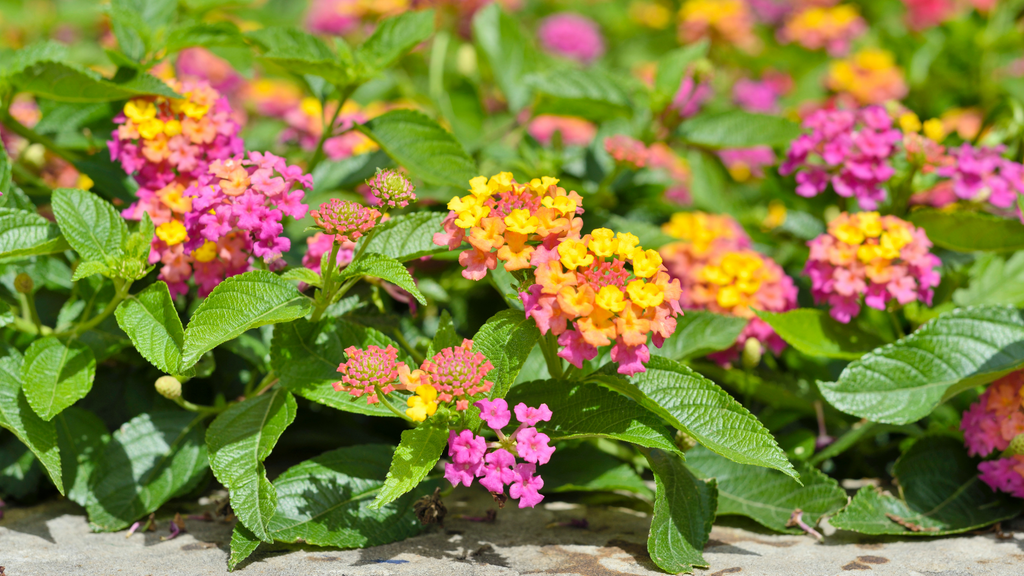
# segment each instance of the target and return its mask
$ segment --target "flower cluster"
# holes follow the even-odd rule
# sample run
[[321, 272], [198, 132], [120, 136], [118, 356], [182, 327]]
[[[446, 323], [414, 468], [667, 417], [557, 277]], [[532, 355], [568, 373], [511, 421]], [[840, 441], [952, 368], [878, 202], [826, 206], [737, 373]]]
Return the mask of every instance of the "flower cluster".
[[375, 345], [371, 345], [365, 350], [351, 346], [345, 349], [347, 361], [340, 364], [337, 371], [343, 375], [341, 380], [332, 385], [337, 392], [346, 391], [356, 398], [367, 394], [367, 404], [379, 403], [378, 393], [387, 394], [396, 389], [395, 384], [399, 376], [398, 368], [406, 365], [397, 361], [397, 349], [390, 345], [383, 349]]
[[590, 121], [578, 117], [543, 114], [533, 118], [527, 126], [528, 133], [535, 139], [545, 145], [550, 145], [556, 132], [560, 133], [563, 144], [569, 146], [587, 146], [592, 142], [597, 132], [597, 127]]
[[605, 139], [604, 146], [606, 152], [617, 162], [633, 169], [643, 168], [647, 164], [648, 158], [648, 151], [643, 142], [629, 136], [622, 134], [616, 134]]
[[830, 66], [827, 81], [828, 87], [834, 91], [850, 95], [861, 105], [885, 103], [890, 100], [899, 100], [907, 94], [908, 88], [903, 78], [902, 70], [896, 66], [892, 53], [876, 49], [864, 49], [848, 58], [834, 62]]
[[376, 205], [394, 208], [399, 207], [406, 207], [411, 202], [416, 202], [415, 187], [399, 170], [386, 169], [382, 170], [378, 167], [375, 175], [366, 181]]
[[801, 196], [812, 197], [824, 192], [830, 183], [837, 194], [844, 197], [856, 197], [863, 209], [875, 209], [885, 198], [885, 191], [881, 186], [896, 173], [889, 162], [902, 135], [893, 125], [892, 119], [882, 107], [870, 106], [857, 111], [849, 110], [819, 110], [811, 114], [802, 125], [810, 131], [792, 142], [785, 161], [780, 168], [780, 173], [786, 175], [796, 172], [796, 192]]
[[894, 216], [881, 216], [874, 211], [852, 214], [843, 213], [829, 223], [827, 232], [809, 242], [810, 254], [804, 271], [811, 279], [813, 296], [817, 302], [826, 302], [830, 307], [830, 315], [840, 322], [847, 323], [861, 311], [861, 296], [866, 305], [885, 311], [888, 301], [895, 299], [900, 305], [919, 300], [930, 306], [933, 289], [940, 281], [938, 257], [929, 252], [931, 244], [924, 231]]
[[778, 32], [779, 41], [784, 43], [793, 42], [811, 50], [826, 49], [831, 56], [845, 55], [849, 49], [851, 41], [862, 34], [867, 30], [867, 26], [854, 6], [845, 4], [831, 7], [823, 6], [811, 6], [793, 13]]
[[691, 43], [705, 37], [709, 37], [751, 52], [759, 47], [759, 42], [754, 32], [754, 16], [746, 2], [742, 0], [687, 0], [681, 7], [679, 15], [679, 37], [682, 42]]
[[923, 30], [939, 24], [954, 16], [957, 9], [957, 3], [953, 0], [902, 0], [907, 10], [905, 19], [909, 27], [915, 30]]
[[196, 258], [232, 232], [241, 232], [244, 240], [251, 245], [252, 253], [272, 266], [283, 265], [280, 255], [290, 249], [291, 241], [284, 233], [282, 220], [285, 215], [298, 219], [305, 217], [308, 208], [302, 201], [304, 193], [301, 189], [312, 190], [312, 177], [304, 173], [300, 167], [286, 164], [284, 159], [269, 153], [251, 152], [247, 155], [210, 163], [208, 172], [185, 192], [192, 201], [191, 211], [185, 214], [184, 223], [187, 235], [186, 251], [196, 251]]
[[589, 64], [601, 57], [605, 51], [605, 42], [598, 25], [590, 19], [574, 13], [558, 13], [545, 18], [540, 24], [537, 32], [541, 45], [547, 52], [574, 60], [585, 64]]
[[645, 370], [644, 363], [649, 360], [648, 335], [658, 348], [675, 330], [676, 316], [682, 312], [679, 306], [679, 283], [670, 279], [658, 252], [640, 247], [636, 236], [600, 228], [580, 238], [565, 238], [557, 245], [557, 252], [538, 265], [535, 273], [536, 283], [520, 294], [528, 317], [532, 317], [543, 335], [550, 332], [558, 337], [559, 356], [580, 369], [585, 360], [596, 358], [599, 347], [611, 346], [611, 357], [618, 365], [619, 373], [631, 375]]
[[751, 338], [779, 354], [786, 343], [777, 336], [768, 324], [756, 316], [751, 309], [779, 312], [795, 308], [797, 291], [792, 281], [773, 260], [750, 249], [750, 239], [736, 221], [727, 216], [711, 215], [699, 212], [676, 213], [662, 229], [665, 233], [681, 240], [662, 247], [661, 254], [669, 274], [681, 283], [680, 304], [683, 309], [698, 309], [745, 318], [749, 320], [733, 348], [711, 355], [713, 359], [724, 364], [733, 361]]
[[411, 1], [407, 0], [379, 0], [375, 1], [357, 0], [312, 0], [306, 19], [306, 26], [309, 31], [317, 33], [336, 35], [344, 35], [357, 30], [363, 21], [372, 22], [384, 16], [398, 14], [410, 8]]
[[733, 100], [738, 106], [748, 111], [758, 113], [777, 114], [780, 110], [778, 99], [792, 89], [793, 82], [790, 76], [782, 73], [774, 73], [768, 72], [758, 81], [747, 78], [738, 79], [732, 88]]
[[114, 121], [118, 126], [108, 144], [112, 160], [120, 163], [125, 172], [133, 174], [140, 187], [149, 190], [159, 190], [176, 179], [196, 180], [207, 173], [209, 165], [216, 160], [225, 160], [243, 152], [243, 144], [238, 135], [240, 127], [227, 100], [205, 82], [167, 80], [169, 86], [183, 96], [182, 100], [159, 96], [129, 100]]
[[533, 179], [529, 184], [520, 184], [514, 181], [511, 173], [503, 172], [490, 178], [482, 176], [471, 179], [469, 195], [453, 198], [448, 204], [449, 214], [443, 223], [444, 232], [434, 234], [433, 243], [457, 250], [465, 240], [472, 246], [460, 254], [459, 263], [466, 268], [461, 272], [467, 279], [480, 280], [501, 261], [508, 272], [538, 266], [557, 256], [556, 250], [558, 242], [566, 236], [579, 233], [583, 223], [577, 215], [583, 213], [582, 198], [574, 191], [567, 192], [557, 185], [558, 179], [547, 177]]
[[453, 429], [449, 434], [449, 452], [452, 462], [445, 465], [445, 476], [454, 487], [460, 484], [470, 486], [475, 478], [480, 478], [480, 484], [494, 495], [502, 495], [507, 485], [511, 499], [519, 500], [519, 508], [532, 508], [544, 499], [539, 491], [545, 483], [537, 473], [537, 466], [547, 464], [556, 448], [549, 445], [550, 439], [547, 435], [537, 431], [535, 426], [542, 421], [550, 421], [552, 413], [545, 403], [538, 408], [529, 407], [524, 403], [519, 403], [514, 409], [519, 425], [512, 434], [506, 436], [502, 430], [511, 421], [511, 412], [505, 399], [479, 400], [473, 405], [480, 409], [482, 420], [498, 435], [498, 441], [491, 443], [467, 429], [457, 434]]
[[950, 151], [953, 161], [949, 165], [938, 168], [937, 173], [951, 180], [954, 193], [960, 199], [976, 201], [987, 201], [999, 208], [1013, 207], [1019, 193], [1024, 193], [1024, 165], [1002, 157], [1001, 153], [1005, 150], [1005, 146], [987, 147], [976, 147], [964, 142], [960, 147]]
[[[400, 378], [406, 389], [418, 392], [420, 386], [427, 385], [436, 391], [437, 399], [446, 403], [455, 402], [455, 409], [460, 411], [468, 409], [472, 397], [489, 392], [494, 383], [483, 379], [494, 367], [482, 353], [473, 351], [473, 340], [464, 339], [463, 343], [457, 347], [446, 348], [424, 361], [419, 369], [410, 372], [400, 371]], [[416, 408], [411, 402], [410, 409]]]
[[311, 211], [311, 215], [317, 227], [325, 233], [334, 237], [337, 242], [355, 242], [376, 225], [382, 214], [375, 209], [366, 207], [354, 201], [333, 198], [328, 202], [323, 203], [318, 210]]
[[1024, 456], [1019, 449], [1012, 449], [1016, 438], [1024, 433], [1024, 398], [1020, 392], [1024, 383], [1024, 372], [1018, 371], [994, 381], [981, 397], [964, 412], [961, 423], [966, 447], [970, 456], [988, 456], [995, 451], [1004, 453], [998, 458], [979, 463], [980, 479], [993, 489], [1009, 493], [1018, 498], [1024, 498]]
[[776, 165], [776, 155], [770, 146], [756, 146], [749, 148], [727, 149], [718, 151], [718, 155], [727, 169], [731, 177], [738, 182], [746, 182], [752, 178], [759, 179], [765, 176], [764, 168]]
[[678, 89], [674, 95], [669, 107], [677, 113], [681, 119], [685, 119], [696, 115], [701, 109], [703, 105], [713, 94], [713, 90], [710, 84], [705, 80], [698, 82], [693, 74], [687, 74], [683, 78]]

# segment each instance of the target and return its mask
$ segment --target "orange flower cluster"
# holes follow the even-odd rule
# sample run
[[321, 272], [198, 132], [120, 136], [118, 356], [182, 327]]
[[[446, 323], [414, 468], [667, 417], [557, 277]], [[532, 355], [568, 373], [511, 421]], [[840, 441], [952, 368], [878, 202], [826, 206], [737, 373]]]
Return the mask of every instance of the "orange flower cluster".
[[828, 87], [837, 92], [850, 94], [860, 105], [875, 104], [882, 104], [890, 100], [899, 100], [906, 95], [908, 88], [904, 80], [902, 70], [896, 66], [892, 53], [877, 49], [864, 49], [848, 58], [833, 62], [830, 67], [827, 82]]
[[489, 178], [480, 176], [470, 180], [470, 194], [452, 199], [448, 204], [450, 213], [443, 223], [444, 231], [433, 235], [434, 243], [452, 250], [460, 248], [465, 240], [472, 246], [460, 254], [459, 261], [465, 268], [462, 273], [467, 279], [479, 280], [485, 277], [488, 270], [494, 270], [499, 260], [503, 262], [506, 270], [513, 271], [536, 267], [557, 257], [558, 243], [567, 236], [578, 236], [583, 224], [578, 215], [583, 213], [582, 199], [576, 192], [557, 187], [558, 179], [547, 177], [534, 179], [528, 184], [517, 184], [509, 172], [503, 172]]

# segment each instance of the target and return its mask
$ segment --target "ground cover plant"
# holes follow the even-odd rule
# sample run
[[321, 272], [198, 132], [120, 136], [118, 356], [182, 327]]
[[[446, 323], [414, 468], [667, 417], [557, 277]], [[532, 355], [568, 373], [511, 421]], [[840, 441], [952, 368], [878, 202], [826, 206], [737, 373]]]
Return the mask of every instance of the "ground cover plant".
[[628, 505], [652, 513], [648, 547], [653, 563], [669, 574], [708, 566], [701, 554], [716, 516], [743, 516], [773, 531], [820, 536], [817, 523], [864, 534], [931, 537], [983, 529], [1021, 514], [1024, 495], [1024, 164], [1024, 3], [1019, 0], [900, 0], [358, 1], [71, 0], [50, 5], [0, 1], [0, 300], [0, 508], [60, 495], [82, 506], [95, 531], [138, 530], [163, 506], [222, 485], [230, 495], [220, 511], [236, 518], [228, 567], [235, 569], [260, 546], [284, 542], [357, 549], [405, 539], [444, 519], [444, 498], [456, 486], [490, 492], [498, 511], [563, 498]]

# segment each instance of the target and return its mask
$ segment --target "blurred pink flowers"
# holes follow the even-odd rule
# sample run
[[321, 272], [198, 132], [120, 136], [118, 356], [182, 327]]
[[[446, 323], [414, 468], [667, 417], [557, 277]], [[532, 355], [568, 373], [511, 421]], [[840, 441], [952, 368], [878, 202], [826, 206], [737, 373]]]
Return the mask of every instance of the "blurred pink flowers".
[[538, 37], [543, 48], [550, 53], [577, 61], [584, 64], [589, 64], [601, 57], [605, 51], [605, 42], [597, 24], [588, 18], [577, 14], [565, 12], [552, 15], [543, 20], [538, 29]]

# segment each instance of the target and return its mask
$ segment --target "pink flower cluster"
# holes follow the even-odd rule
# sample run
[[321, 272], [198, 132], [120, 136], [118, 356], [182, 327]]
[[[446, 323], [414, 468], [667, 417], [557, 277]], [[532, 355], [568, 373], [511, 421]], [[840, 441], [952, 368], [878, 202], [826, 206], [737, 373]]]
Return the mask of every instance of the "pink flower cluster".
[[704, 80], [697, 82], [692, 74], [688, 74], [683, 79], [669, 106], [670, 109], [673, 110], [683, 119], [689, 118], [697, 114], [701, 109], [704, 103], [713, 96], [713, 90], [708, 81]]
[[804, 121], [803, 126], [810, 131], [794, 140], [780, 169], [782, 175], [796, 174], [796, 193], [805, 197], [813, 197], [825, 191], [830, 184], [839, 196], [857, 198], [861, 208], [869, 210], [875, 209], [885, 198], [886, 194], [882, 186], [895, 172], [888, 160], [897, 152], [896, 145], [901, 139], [902, 133], [893, 127], [892, 118], [880, 106], [870, 106], [857, 110], [817, 110]]
[[544, 19], [538, 29], [538, 37], [542, 46], [547, 52], [575, 60], [584, 64], [589, 64], [601, 57], [605, 51], [604, 39], [597, 24], [588, 18], [574, 13], [558, 13]]
[[984, 394], [963, 414], [961, 425], [969, 455], [986, 457], [995, 451], [1002, 452], [1010, 449], [1011, 454], [1003, 453], [999, 458], [979, 463], [980, 479], [993, 489], [1009, 493], [1018, 498], [1024, 498], [1024, 454], [1019, 454], [1019, 449], [1011, 449], [1015, 439], [1024, 432], [1024, 398], [1020, 392], [1024, 383], [1024, 372], [1018, 371], [1003, 377], [991, 384]]
[[809, 242], [810, 254], [805, 269], [812, 282], [812, 293], [816, 301], [829, 303], [831, 316], [839, 322], [847, 323], [860, 312], [862, 296], [865, 304], [884, 311], [888, 302], [894, 299], [902, 305], [919, 300], [930, 306], [934, 286], [938, 286], [940, 259], [929, 252], [931, 244], [924, 231], [894, 216], [881, 216], [873, 211], [853, 214], [842, 213], [829, 224], [827, 232]]
[[416, 202], [415, 188], [408, 178], [398, 170], [387, 169], [383, 170], [377, 168], [375, 175], [366, 181], [375, 205], [391, 207], [406, 207], [411, 202]]
[[567, 146], [588, 146], [596, 136], [597, 128], [592, 122], [577, 117], [543, 114], [535, 117], [530, 121], [527, 130], [530, 135], [544, 145], [550, 145], [555, 132], [560, 132], [562, 143]]
[[1001, 153], [1005, 150], [1005, 146], [987, 147], [975, 147], [968, 143], [963, 143], [960, 147], [950, 151], [953, 162], [936, 170], [938, 175], [951, 179], [954, 193], [960, 199], [979, 201], [986, 200], [996, 207], [1005, 208], [1013, 206], [1019, 193], [1024, 193], [1024, 165], [1002, 157]]
[[604, 146], [605, 150], [617, 162], [634, 169], [642, 168], [647, 164], [648, 158], [648, 151], [646, 146], [639, 140], [623, 134], [616, 134], [605, 139]]
[[353, 201], [334, 198], [327, 202], [322, 204], [318, 210], [312, 210], [311, 215], [317, 226], [326, 234], [334, 236], [339, 242], [354, 242], [361, 237], [376, 225], [381, 216], [380, 212], [375, 209], [367, 207]]
[[452, 462], [445, 465], [445, 476], [455, 488], [460, 484], [470, 487], [475, 478], [480, 478], [480, 484], [492, 493], [498, 495], [504, 494], [505, 487], [509, 486], [509, 497], [519, 501], [519, 508], [532, 508], [544, 499], [538, 491], [544, 487], [543, 479], [537, 474], [537, 466], [546, 464], [556, 449], [549, 445], [550, 438], [537, 430], [535, 426], [542, 421], [550, 421], [552, 413], [545, 403], [538, 408], [529, 407], [523, 402], [514, 407], [516, 417], [520, 424], [512, 434], [506, 436], [502, 430], [511, 421], [511, 413], [505, 400], [500, 399], [480, 400], [473, 405], [481, 410], [481, 418], [498, 435], [498, 441], [489, 444], [482, 436], [475, 435], [468, 429], [457, 434], [453, 429], [449, 434], [449, 452]]
[[493, 383], [484, 379], [493, 366], [483, 353], [472, 351], [473, 341], [466, 339], [461, 346], [446, 348], [423, 362], [420, 369], [422, 373], [421, 379], [429, 383], [438, 393], [438, 399], [442, 402], [455, 401], [457, 410], [467, 410], [471, 397], [490, 391]]
[[291, 241], [284, 233], [282, 218], [286, 215], [298, 219], [305, 217], [308, 207], [302, 201], [305, 193], [300, 189], [312, 190], [312, 177], [297, 166], [287, 165], [284, 159], [269, 153], [250, 152], [247, 157], [239, 156], [231, 159], [214, 161], [209, 168], [209, 173], [200, 177], [198, 183], [189, 188], [186, 195], [192, 197], [192, 209], [185, 217], [184, 222], [189, 238], [186, 244], [186, 251], [201, 249], [207, 242], [215, 243], [233, 231], [241, 231], [245, 239], [251, 243], [252, 253], [272, 266], [284, 265], [281, 255], [290, 249]]
[[905, 19], [909, 27], [915, 30], [923, 30], [940, 24], [955, 15], [957, 11], [957, 3], [953, 0], [902, 0], [907, 10]]
[[[323, 255], [330, 253], [336, 240], [334, 236], [322, 232], [318, 232], [306, 239], [307, 245], [307, 250], [302, 260], [302, 266], [321, 274], [321, 263]], [[341, 239], [341, 245], [336, 257], [336, 265], [339, 270], [351, 263], [354, 256], [355, 243]]]
[[399, 376], [398, 369], [401, 364], [397, 360], [397, 350], [390, 345], [383, 349], [375, 345], [371, 345], [365, 350], [351, 346], [345, 349], [347, 361], [339, 365], [337, 371], [343, 374], [341, 381], [336, 382], [332, 385], [336, 391], [348, 391], [352, 396], [359, 397], [368, 394], [368, 404], [379, 403], [378, 388], [383, 395], [393, 391]]
[[738, 182], [745, 182], [752, 178], [757, 179], [763, 178], [765, 174], [765, 168], [776, 164], [776, 155], [770, 146], [757, 146], [749, 148], [726, 149], [716, 152], [734, 180]]
[[760, 81], [744, 78], [737, 80], [732, 89], [733, 100], [737, 105], [745, 110], [756, 113], [775, 114], [781, 112], [778, 100], [792, 89], [793, 82], [789, 75], [782, 73], [769, 73], [764, 74]]

